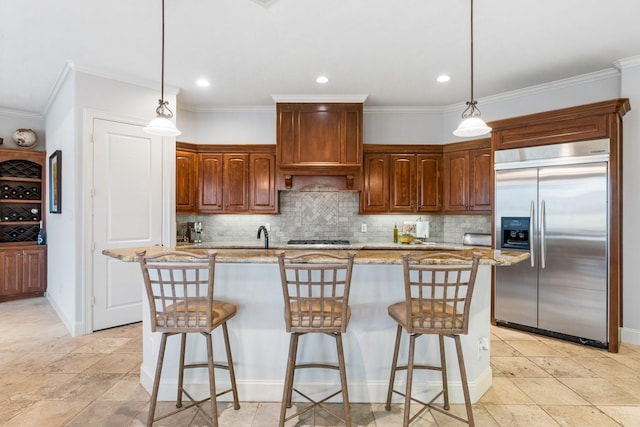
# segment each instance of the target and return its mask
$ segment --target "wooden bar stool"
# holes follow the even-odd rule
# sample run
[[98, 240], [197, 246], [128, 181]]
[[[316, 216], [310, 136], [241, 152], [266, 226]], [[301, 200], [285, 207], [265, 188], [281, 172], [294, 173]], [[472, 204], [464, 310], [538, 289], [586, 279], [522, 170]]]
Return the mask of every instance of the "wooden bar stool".
[[[348, 253], [344, 256], [322, 253], [309, 252], [288, 257], [282, 251], [278, 256], [284, 298], [286, 331], [291, 333], [289, 351], [279, 424], [283, 427], [285, 422], [317, 406], [351, 426], [349, 401], [342, 338], [342, 333], [346, 331], [350, 316], [350, 310], [348, 303], [353, 264], [354, 254]], [[296, 369], [321, 368], [339, 370], [341, 389], [320, 400], [315, 400], [293, 386]], [[296, 364], [299, 337], [309, 333], [323, 333], [335, 338], [338, 363], [334, 364], [327, 362]], [[291, 408], [293, 390], [313, 405], [287, 416], [287, 408]], [[342, 393], [345, 418], [342, 418], [330, 410], [324, 402]]]
[[[390, 410], [392, 394], [396, 393], [405, 397], [403, 426], [407, 426], [427, 409], [433, 409], [473, 426], [474, 422], [460, 338], [460, 334], [467, 334], [468, 329], [470, 305], [480, 256], [475, 253], [472, 259], [446, 253], [419, 256], [403, 255], [403, 261], [405, 300], [388, 306], [388, 313], [398, 323], [390, 379], [385, 410]], [[449, 412], [449, 396], [447, 380], [444, 336], [454, 338], [463, 391], [467, 416], [466, 420]], [[442, 376], [442, 389], [428, 403], [412, 397], [413, 369], [424, 369], [440, 371]], [[438, 334], [440, 350], [440, 366], [416, 364], [414, 360], [416, 338], [426, 334]], [[398, 356], [403, 327], [410, 336], [408, 363], [402, 366], [398, 365]], [[404, 393], [394, 389], [395, 375], [398, 370], [407, 370], [406, 388]], [[410, 419], [410, 404], [412, 400], [424, 406]], [[451, 260], [451, 264], [443, 265], [434, 263], [443, 259]], [[433, 403], [443, 395], [443, 406]]]
[[[145, 256], [145, 251], [137, 253], [144, 279], [146, 292], [150, 308], [151, 330], [162, 334], [147, 422], [147, 426], [151, 426], [155, 422], [195, 406], [198, 412], [214, 427], [218, 427], [217, 397], [230, 392], [233, 394], [234, 409], [240, 409], [227, 326], [227, 321], [236, 315], [237, 306], [231, 303], [213, 299], [214, 287], [215, 252], [200, 256], [185, 252], [174, 251], [152, 256]], [[168, 337], [177, 334], [181, 335], [178, 386], [176, 404], [178, 409], [155, 418], [155, 412], [164, 356]], [[197, 400], [183, 387], [184, 369], [208, 368], [210, 394], [208, 398]], [[208, 358], [207, 362], [185, 364], [186, 336], [191, 333], [201, 333], [206, 339]], [[227, 363], [214, 363], [211, 332], [221, 325], [225, 343]], [[215, 382], [215, 368], [225, 369], [229, 372], [231, 388], [217, 393]], [[202, 404], [210, 400], [211, 416], [204, 411]], [[183, 406], [183, 395], [191, 402]]]

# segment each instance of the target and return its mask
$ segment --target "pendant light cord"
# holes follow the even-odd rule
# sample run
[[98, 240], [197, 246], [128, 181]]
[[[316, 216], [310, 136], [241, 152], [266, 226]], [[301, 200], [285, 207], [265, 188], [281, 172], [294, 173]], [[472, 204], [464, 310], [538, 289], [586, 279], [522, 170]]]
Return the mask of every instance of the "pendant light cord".
[[165, 49], [165, 0], [162, 0], [162, 32], [161, 55], [161, 103], [164, 103], [164, 77]]
[[474, 100], [474, 40], [473, 33], [474, 35], [473, 12], [473, 0], [471, 0], [471, 22], [470, 26], [471, 34], [471, 61], [471, 102], [475, 101]]

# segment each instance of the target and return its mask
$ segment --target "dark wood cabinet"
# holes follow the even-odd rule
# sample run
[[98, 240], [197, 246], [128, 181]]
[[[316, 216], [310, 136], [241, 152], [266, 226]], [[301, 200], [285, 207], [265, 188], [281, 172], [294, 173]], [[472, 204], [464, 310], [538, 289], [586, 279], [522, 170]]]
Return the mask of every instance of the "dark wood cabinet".
[[24, 245], [18, 246], [1, 247], [0, 251], [0, 301], [29, 297], [42, 296], [46, 290], [46, 251], [47, 247], [44, 245]]
[[249, 156], [249, 211], [256, 212], [275, 213], [277, 204], [277, 193], [275, 189], [275, 154], [271, 153], [251, 153]]
[[[177, 171], [179, 161], [184, 165], [188, 164], [188, 160], [178, 160], [178, 156], [185, 157], [183, 152], [193, 152], [195, 156], [195, 178], [192, 192], [197, 207], [191, 211], [179, 210], [177, 204], [177, 212], [210, 213], [278, 213], [275, 169], [275, 145], [245, 145], [241, 146], [219, 145], [199, 145], [181, 142], [177, 144], [181, 149], [176, 151]], [[176, 194], [176, 200], [188, 201], [188, 196]], [[176, 173], [176, 193], [178, 191], [180, 177]]]
[[236, 153], [232, 154], [223, 154], [223, 179], [222, 183], [223, 187], [223, 197], [224, 211], [229, 213], [238, 212], [244, 212], [248, 211], [249, 187], [248, 188], [249, 170], [249, 155], [245, 153]]
[[365, 153], [364, 158], [364, 173], [362, 197], [360, 199], [360, 209], [361, 213], [385, 213], [389, 211], [389, 195], [390, 165], [389, 154], [381, 153]]
[[389, 212], [415, 212], [416, 204], [415, 205], [416, 195], [416, 155], [396, 154], [390, 155], [390, 184], [389, 199], [390, 203]]
[[484, 139], [462, 143], [450, 144], [443, 148], [444, 173], [443, 178], [443, 212], [452, 214], [459, 213], [475, 213], [490, 214], [492, 209], [491, 198], [491, 179], [492, 169], [490, 139]]
[[278, 103], [276, 108], [277, 122], [277, 137], [276, 141], [277, 153], [277, 167], [280, 178], [278, 187], [291, 189], [294, 176], [340, 176], [346, 178], [345, 188], [355, 190], [352, 185], [359, 182], [354, 178], [361, 173], [363, 157], [362, 127], [363, 103]]
[[417, 211], [426, 213], [430, 212], [435, 213], [439, 213], [442, 208], [442, 154], [417, 154]]
[[191, 151], [176, 149], [176, 211], [180, 213], [194, 213], [197, 209], [197, 205], [196, 201], [197, 197], [197, 165], [195, 152]]
[[46, 152], [20, 149], [0, 148], [0, 301], [43, 295], [46, 290], [46, 276], [47, 272], [46, 257], [46, 245], [37, 245], [37, 239], [41, 221], [44, 228], [45, 220]]
[[197, 188], [198, 202], [198, 212], [203, 213], [214, 213], [223, 211], [223, 157], [221, 153], [198, 153], [198, 184]]
[[365, 214], [388, 213], [439, 212], [441, 204], [441, 146], [381, 145], [365, 145], [363, 172], [363, 188], [360, 206], [360, 212]]

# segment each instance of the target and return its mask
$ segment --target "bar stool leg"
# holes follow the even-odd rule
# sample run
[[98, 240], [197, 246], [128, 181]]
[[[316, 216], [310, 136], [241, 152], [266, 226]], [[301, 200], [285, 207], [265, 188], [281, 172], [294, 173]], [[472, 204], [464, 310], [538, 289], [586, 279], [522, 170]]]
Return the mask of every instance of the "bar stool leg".
[[183, 388], [184, 372], [185, 360], [186, 338], [186, 333], [181, 333], [180, 342], [179, 370], [178, 375], [178, 384], [177, 391], [176, 408], [182, 408]]
[[147, 427], [151, 427], [153, 425], [155, 412], [157, 401], [160, 380], [162, 369], [168, 334], [166, 333], [162, 333], [161, 340], [157, 362], [154, 381], [147, 420]]
[[291, 333], [288, 359], [287, 363], [285, 379], [283, 393], [279, 423], [280, 427], [284, 426], [286, 415], [286, 410], [291, 407], [293, 378], [296, 361], [298, 337], [298, 333]]
[[345, 415], [345, 422], [347, 427], [351, 427], [350, 405], [349, 401], [347, 383], [345, 363], [344, 357], [343, 346], [342, 338], [341, 333], [335, 333], [334, 335], [336, 339], [338, 360], [339, 370], [342, 389], [343, 403]]
[[447, 378], [446, 363], [446, 359], [444, 337], [442, 334], [438, 334], [440, 350], [441, 364], [442, 383], [443, 387], [444, 401], [444, 406], [443, 404], [444, 409], [448, 410], [450, 409], [449, 400], [448, 382]]
[[390, 412], [391, 407], [391, 403], [395, 379], [395, 375], [397, 370], [398, 357], [402, 331], [402, 327], [398, 324], [397, 330], [392, 363], [390, 378], [385, 409]]
[[410, 408], [412, 388], [413, 373], [414, 367], [415, 343], [417, 337], [416, 334], [410, 334], [410, 341], [408, 358], [407, 371], [406, 387], [405, 396], [405, 402], [403, 424], [405, 427], [409, 425], [410, 413]]
[[240, 407], [238, 395], [236, 382], [235, 373], [230, 345], [228, 331], [227, 323], [225, 321], [222, 325], [226, 351], [228, 368], [230, 377], [231, 384], [234, 403], [234, 409], [236, 410], [240, 409]]
[[461, 342], [459, 335], [452, 335], [455, 341], [460, 373], [461, 378], [467, 416], [469, 426], [473, 427], [475, 426], [472, 409], [469, 390], [468, 383], [462, 350]]
[[203, 333], [206, 337], [206, 341], [208, 357], [207, 364], [208, 362], [208, 368], [210, 391], [211, 398], [210, 399], [212, 414], [212, 427], [218, 427], [217, 401], [216, 395], [215, 376], [215, 368], [213, 356], [213, 352], [212, 339], [211, 334]]

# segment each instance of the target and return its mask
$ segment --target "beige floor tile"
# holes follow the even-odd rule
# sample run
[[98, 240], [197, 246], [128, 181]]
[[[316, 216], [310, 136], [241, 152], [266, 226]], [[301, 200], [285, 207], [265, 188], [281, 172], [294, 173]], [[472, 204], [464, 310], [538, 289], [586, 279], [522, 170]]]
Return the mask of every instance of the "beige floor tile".
[[[86, 373], [121, 373], [123, 374], [128, 372], [135, 368], [139, 367], [141, 363], [140, 355], [135, 353], [112, 353], [105, 356], [96, 363], [92, 365], [85, 370]], [[75, 353], [79, 355], [83, 353]]]
[[[258, 407], [255, 418], [251, 427], [268, 427], [277, 426], [279, 419], [281, 406], [280, 403], [270, 402], [261, 402]], [[286, 427], [292, 427], [313, 426], [313, 411], [311, 410], [299, 416], [295, 417], [286, 423], [285, 424]], [[307, 404], [294, 403], [292, 407], [287, 410], [287, 416], [301, 410]]]
[[522, 357], [493, 357], [490, 362], [495, 366], [507, 377], [548, 377], [549, 375], [547, 372], [534, 363], [527, 359]]
[[555, 377], [569, 377], [582, 378], [597, 377], [597, 374], [587, 369], [570, 357], [528, 357], [532, 362], [539, 366], [551, 375]]
[[50, 373], [80, 373], [97, 363], [105, 357], [103, 354], [77, 353], [72, 353], [70, 354], [63, 354], [61, 358], [47, 365], [43, 370]]
[[639, 376], [637, 370], [631, 368], [609, 357], [584, 357], [580, 356], [578, 357], [574, 357], [574, 360], [599, 376], [605, 378], [638, 378]]
[[5, 423], [2, 427], [17, 427], [36, 426], [59, 427], [66, 426], [68, 422], [89, 404], [86, 402], [73, 402], [51, 401], [44, 400], [42, 401], [37, 401], [26, 410], [20, 413]]
[[218, 403], [219, 418], [218, 419], [220, 427], [251, 427], [256, 416], [259, 404], [258, 402], [240, 402], [240, 409], [234, 409], [232, 402]]
[[130, 338], [111, 338], [113, 337], [97, 338], [93, 337], [93, 339], [89, 342], [74, 351], [74, 353], [112, 353], [118, 348], [128, 343]]
[[[390, 410], [386, 411], [384, 403], [375, 403], [371, 405], [376, 427], [397, 427], [402, 425], [404, 410], [404, 406], [399, 404], [392, 404]], [[426, 411], [410, 425], [413, 427], [434, 427], [438, 425], [430, 411]], [[411, 405], [411, 417], [420, 409], [418, 405]]]
[[128, 401], [124, 402], [104, 401], [97, 401], [91, 403], [83, 410], [66, 424], [67, 427], [83, 427], [90, 426], [103, 427], [124, 426], [129, 425], [145, 404], [144, 402]]
[[505, 340], [506, 343], [514, 348], [522, 355], [527, 357], [534, 356], [544, 356], [553, 357], [566, 356], [566, 353], [553, 348], [541, 341], [533, 340]]
[[501, 340], [492, 340], [490, 346], [490, 351], [491, 357], [516, 357], [521, 355], [517, 350], [506, 342]]
[[640, 407], [636, 406], [619, 406], [598, 406], [598, 408], [610, 417], [622, 425], [626, 427], [637, 427], [640, 423]]
[[78, 401], [92, 401], [99, 398], [109, 389], [121, 379], [122, 374], [100, 373], [82, 373], [74, 376], [69, 381], [50, 392], [50, 398], [59, 400]]
[[134, 401], [148, 401], [151, 395], [140, 385], [139, 374], [135, 377], [126, 376], [118, 381], [101, 396], [97, 400], [116, 401], [125, 401], [129, 400]]
[[3, 424], [20, 413], [28, 409], [33, 403], [32, 401], [22, 401], [0, 400], [0, 425], [5, 425]]
[[[488, 412], [483, 405], [473, 405], [473, 418], [476, 426], [489, 427], [499, 427], [498, 423], [495, 420]], [[466, 424], [444, 414], [432, 410], [432, 416], [436, 421], [438, 427], [458, 427]], [[450, 406], [450, 411], [454, 414], [464, 419], [467, 419], [466, 409], [464, 405], [460, 404], [455, 404]]]
[[590, 404], [558, 380], [554, 378], [512, 378], [513, 383], [532, 399], [536, 404], [543, 405], [586, 405]]
[[640, 405], [640, 399], [630, 394], [620, 387], [602, 378], [559, 378], [559, 380], [586, 400], [595, 405]]
[[513, 382], [511, 378], [494, 378], [493, 380], [492, 387], [480, 398], [480, 403], [485, 404], [493, 404], [497, 405], [506, 404], [532, 404], [534, 403], [532, 399], [518, 387]]
[[21, 372], [26, 374], [30, 373], [43, 372], [47, 371], [46, 367], [51, 364], [63, 358], [65, 354], [49, 353], [27, 353], [29, 354], [24, 354], [11, 365], [11, 370], [15, 372]]
[[640, 399], [640, 378], [606, 378], [607, 381], [618, 387], [622, 389], [637, 399]]
[[505, 327], [496, 326], [491, 328], [491, 333], [500, 339], [505, 340], [538, 340], [538, 336], [534, 334], [529, 333]]
[[60, 387], [63, 387], [75, 379], [75, 374], [56, 374], [34, 373], [23, 377], [22, 382], [14, 385], [11, 392], [11, 400], [54, 400]]
[[502, 427], [550, 427], [559, 425], [555, 420], [537, 405], [500, 405], [486, 404], [485, 408], [497, 422]]
[[543, 410], [562, 426], [567, 427], [583, 427], [587, 426], [608, 427], [615, 427], [620, 425], [611, 418], [596, 407], [592, 406], [542, 406]]

